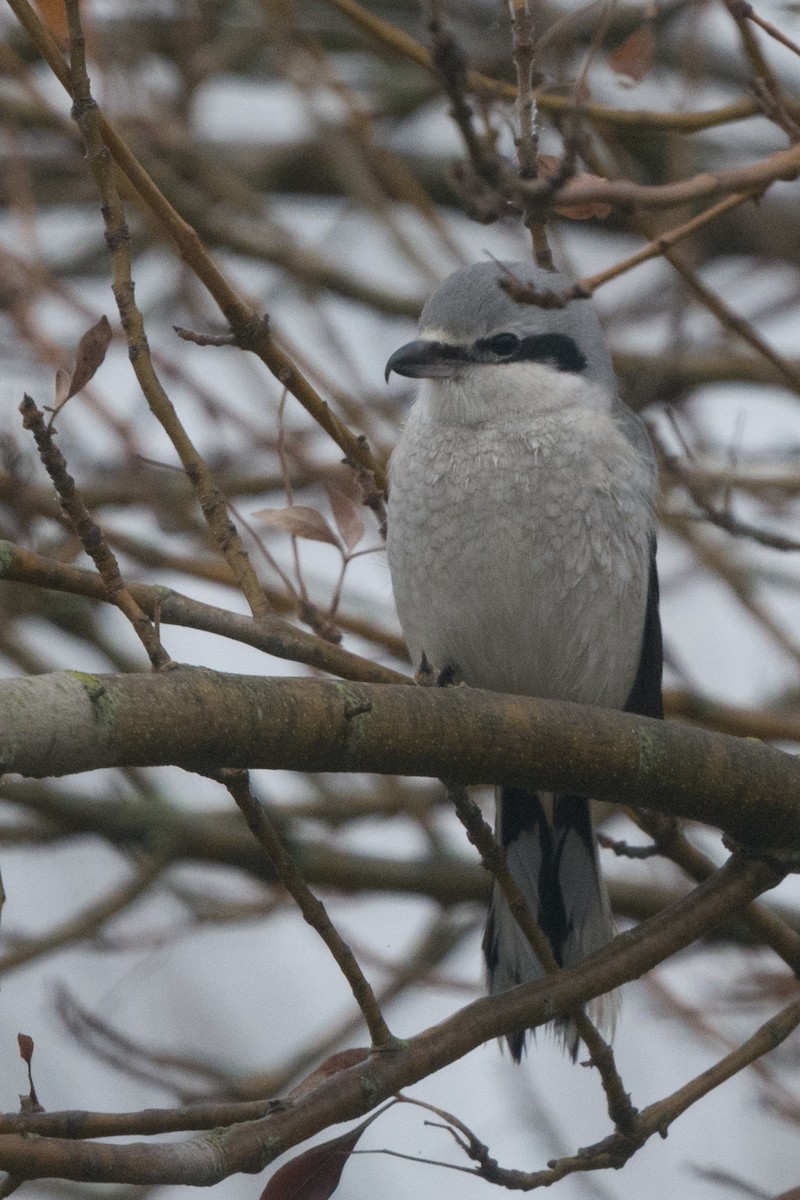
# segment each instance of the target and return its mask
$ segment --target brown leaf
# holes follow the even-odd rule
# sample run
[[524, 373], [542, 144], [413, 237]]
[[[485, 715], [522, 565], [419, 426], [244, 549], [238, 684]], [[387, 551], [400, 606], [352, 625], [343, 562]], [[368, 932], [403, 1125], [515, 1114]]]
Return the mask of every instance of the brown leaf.
[[270, 1179], [261, 1195], [260, 1200], [328, 1200], [338, 1186], [342, 1172], [358, 1140], [370, 1121], [365, 1121], [353, 1131], [312, 1148], [293, 1159], [280, 1168]]
[[365, 534], [365, 526], [357, 507], [353, 501], [347, 495], [330, 485], [326, 485], [326, 490], [337, 528], [348, 552], [352, 552]]
[[293, 1088], [289, 1094], [289, 1098], [293, 1100], [312, 1091], [326, 1078], [361, 1062], [368, 1058], [370, 1053], [369, 1049], [361, 1047], [342, 1051], [331, 1056]]
[[55, 378], [55, 391], [54, 406], [57, 411], [66, 401], [69, 397], [70, 379], [70, 373], [63, 368], [57, 368]]
[[31, 1065], [34, 1049], [34, 1042], [30, 1035], [19, 1033], [17, 1037], [20, 1055], [23, 1060], [27, 1065], [28, 1077], [30, 1090], [28, 1096], [20, 1095], [20, 1111], [24, 1113], [32, 1113], [44, 1111], [38, 1100], [32, 1077]]
[[646, 21], [623, 41], [610, 55], [608, 61], [610, 67], [618, 74], [625, 75], [637, 82], [641, 81], [649, 72], [653, 65], [655, 46], [655, 39], [652, 22]]
[[[599, 201], [590, 201], [583, 203], [579, 202], [553, 205], [553, 211], [566, 218], [574, 220], [603, 219], [611, 213], [612, 205]], [[557, 156], [547, 155], [539, 155], [537, 159], [539, 174], [543, 179], [555, 179], [561, 169], [561, 161]], [[570, 177], [570, 182], [595, 184], [608, 182], [601, 177], [587, 172], [578, 172]]]
[[272, 528], [281, 530], [295, 536], [332, 545], [341, 551], [341, 543], [321, 513], [311, 507], [302, 505], [291, 505], [281, 509], [264, 508], [252, 514], [259, 518]]
[[[579, 202], [555, 205], [553, 211], [568, 219], [581, 221], [595, 218], [604, 219], [611, 213], [613, 205], [600, 201], [595, 200], [583, 203]], [[595, 183], [601, 178], [587, 173], [576, 175], [574, 180]]]
[[77, 349], [75, 366], [71, 377], [67, 394], [64, 398], [64, 403], [82, 389], [92, 378], [104, 360], [106, 351], [113, 335], [107, 318], [103, 315], [81, 338]]

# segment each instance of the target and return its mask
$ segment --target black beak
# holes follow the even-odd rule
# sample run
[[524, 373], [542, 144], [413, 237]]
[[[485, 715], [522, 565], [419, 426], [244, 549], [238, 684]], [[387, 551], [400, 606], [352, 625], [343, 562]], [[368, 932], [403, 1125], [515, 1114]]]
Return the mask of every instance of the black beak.
[[385, 376], [387, 383], [391, 372], [410, 378], [439, 378], [454, 376], [467, 361], [467, 347], [423, 339], [419, 339], [402, 346], [391, 356], [386, 365]]

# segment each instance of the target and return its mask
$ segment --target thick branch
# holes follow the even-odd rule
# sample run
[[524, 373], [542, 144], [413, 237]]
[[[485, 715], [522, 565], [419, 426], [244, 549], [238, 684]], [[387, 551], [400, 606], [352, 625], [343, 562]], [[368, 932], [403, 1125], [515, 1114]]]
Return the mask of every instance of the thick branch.
[[175, 765], [209, 771], [220, 766], [432, 776], [460, 783], [509, 783], [642, 805], [714, 825], [746, 844], [767, 848], [800, 846], [800, 764], [795, 757], [756, 742], [600, 709], [459, 688], [435, 689], [231, 675], [186, 667], [162, 676], [105, 676], [62, 672], [0, 683], [0, 769], [36, 777], [62, 775], [111, 766]]

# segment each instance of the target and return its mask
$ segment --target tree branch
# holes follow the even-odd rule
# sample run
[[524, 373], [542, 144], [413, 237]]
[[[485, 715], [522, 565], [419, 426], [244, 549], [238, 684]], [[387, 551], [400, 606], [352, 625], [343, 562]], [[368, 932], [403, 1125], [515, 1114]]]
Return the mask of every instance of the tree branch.
[[0, 768], [30, 776], [62, 775], [111, 766], [178, 765], [195, 771], [228, 766], [295, 770], [425, 775], [458, 783], [508, 783], [637, 804], [720, 827], [733, 838], [756, 847], [796, 849], [800, 844], [800, 813], [796, 800], [800, 783], [800, 763], [795, 757], [756, 742], [602, 709], [459, 688], [441, 689], [233, 675], [184, 667], [160, 676], [60, 673], [0, 682]]
[[234, 1173], [260, 1171], [284, 1151], [333, 1124], [363, 1115], [402, 1089], [455, 1061], [488, 1039], [504, 1035], [532, 1018], [536, 1026], [638, 976], [668, 956], [690, 944], [698, 935], [779, 881], [782, 872], [764, 861], [734, 856], [715, 876], [682, 901], [628, 933], [622, 935], [578, 967], [560, 972], [558, 977], [515, 988], [499, 996], [483, 998], [391, 1050], [373, 1053], [355, 1066], [323, 1079], [320, 1084], [269, 1116], [175, 1144], [141, 1143], [110, 1145], [10, 1134], [0, 1136], [0, 1168], [23, 1178], [48, 1176], [97, 1182], [174, 1183], [209, 1186]]

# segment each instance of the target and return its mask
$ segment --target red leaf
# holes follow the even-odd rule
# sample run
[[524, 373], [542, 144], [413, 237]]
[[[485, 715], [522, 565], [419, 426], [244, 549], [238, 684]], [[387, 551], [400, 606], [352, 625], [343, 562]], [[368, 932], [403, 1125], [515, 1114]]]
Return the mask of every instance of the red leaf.
[[20, 1033], [17, 1036], [20, 1054], [22, 1059], [29, 1065], [31, 1064], [34, 1048], [34, 1044], [33, 1040], [29, 1035]]
[[366, 1121], [349, 1133], [314, 1147], [285, 1164], [270, 1179], [261, 1195], [260, 1200], [328, 1200], [338, 1186], [342, 1172], [358, 1140], [370, 1121]]
[[361, 1047], [342, 1051], [331, 1056], [293, 1088], [288, 1097], [294, 1100], [313, 1090], [326, 1078], [361, 1062], [368, 1058], [370, 1053], [370, 1049]]
[[326, 485], [326, 490], [337, 528], [348, 552], [352, 552], [364, 535], [365, 531], [364, 523], [356, 505], [347, 495], [330, 485]]
[[609, 66], [618, 74], [625, 75], [637, 82], [644, 78], [652, 68], [654, 58], [655, 38], [651, 21], [646, 21], [623, 41], [609, 56]]
[[332, 545], [341, 551], [341, 543], [321, 513], [311, 507], [302, 505], [293, 505], [280, 509], [267, 508], [256, 511], [253, 515], [259, 518], [271, 527], [291, 534], [295, 536]]
[[82, 389], [92, 378], [104, 360], [107, 349], [112, 337], [112, 332], [108, 320], [104, 314], [81, 338], [76, 353], [76, 360], [65, 401], [69, 399]]

